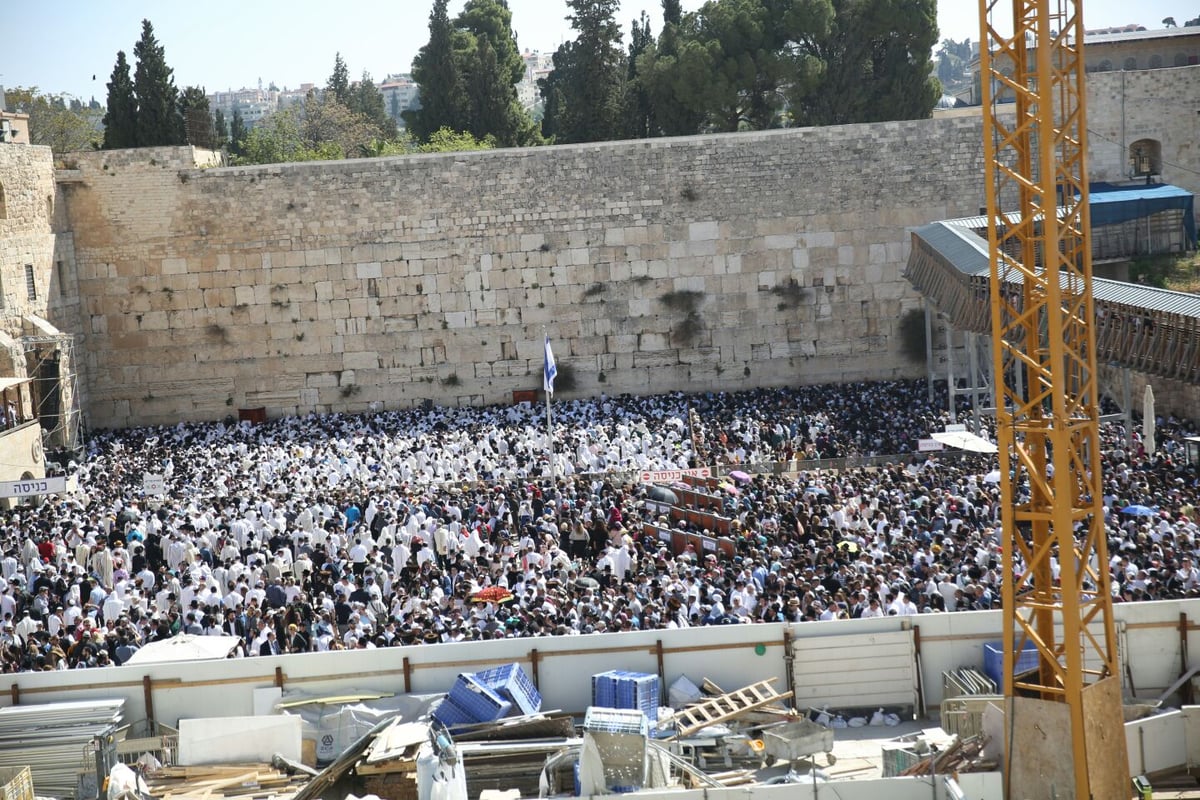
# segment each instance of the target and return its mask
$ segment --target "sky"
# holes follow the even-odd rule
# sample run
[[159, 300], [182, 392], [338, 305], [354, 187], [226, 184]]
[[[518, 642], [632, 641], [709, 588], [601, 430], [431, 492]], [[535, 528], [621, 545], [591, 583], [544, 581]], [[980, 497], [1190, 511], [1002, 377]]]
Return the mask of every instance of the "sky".
[[[121, 0], [42, 0], [12, 4], [0, 12], [0, 29], [8, 33], [0, 62], [0, 86], [35, 86], [45, 93], [67, 93], [86, 101], [93, 96], [103, 104], [118, 50], [125, 50], [131, 65], [143, 18], [150, 18], [178, 87], [201, 85], [209, 92], [275, 83], [281, 88], [296, 88], [302, 83], [324, 84], [332, 71], [336, 53], [340, 52], [355, 80], [365, 70], [379, 83], [387, 74], [409, 72], [413, 57], [428, 38], [428, 16], [433, 0], [360, 0], [339, 8], [310, 0], [208, 0], [198, 3]], [[1085, 26], [1090, 29], [1135, 23], [1157, 29], [1168, 15], [1181, 23], [1197, 12], [1194, 0], [1085, 0]], [[550, 52], [572, 36], [564, 0], [509, 0], [520, 48]], [[938, 19], [941, 37], [979, 39], [975, 0], [946, 0], [940, 3]], [[630, 23], [644, 8], [650, 15], [654, 34], [662, 28], [659, 0], [623, 0], [620, 19], [627, 38]], [[685, 12], [698, 9], [703, 0], [682, 0]], [[451, 0], [452, 18], [466, 0]]]

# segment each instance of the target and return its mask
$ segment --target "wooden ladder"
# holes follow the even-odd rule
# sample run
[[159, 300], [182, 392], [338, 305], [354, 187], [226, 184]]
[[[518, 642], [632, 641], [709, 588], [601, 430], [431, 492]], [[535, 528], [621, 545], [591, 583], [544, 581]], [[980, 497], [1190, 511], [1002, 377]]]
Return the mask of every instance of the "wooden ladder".
[[754, 710], [791, 697], [793, 692], [777, 693], [770, 685], [777, 678], [771, 678], [719, 696], [687, 708], [676, 714], [674, 718], [677, 724], [677, 736], [686, 737], [705, 727], [717, 724], [736, 717], [747, 711]]

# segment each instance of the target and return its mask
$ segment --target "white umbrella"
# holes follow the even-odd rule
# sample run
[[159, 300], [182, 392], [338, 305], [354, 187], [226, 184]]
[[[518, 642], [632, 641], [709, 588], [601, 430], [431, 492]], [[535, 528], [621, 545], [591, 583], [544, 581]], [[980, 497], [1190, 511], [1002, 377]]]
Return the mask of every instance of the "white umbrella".
[[1155, 414], [1155, 399], [1151, 384], [1147, 383], [1144, 394], [1143, 405], [1143, 427], [1144, 431], [1143, 440], [1144, 447], [1147, 455], [1153, 455], [1156, 451], [1155, 435], [1156, 431]]
[[1000, 471], [998, 470], [993, 470], [985, 475], [983, 479], [985, 483], [996, 484], [1000, 484], [1001, 475]]

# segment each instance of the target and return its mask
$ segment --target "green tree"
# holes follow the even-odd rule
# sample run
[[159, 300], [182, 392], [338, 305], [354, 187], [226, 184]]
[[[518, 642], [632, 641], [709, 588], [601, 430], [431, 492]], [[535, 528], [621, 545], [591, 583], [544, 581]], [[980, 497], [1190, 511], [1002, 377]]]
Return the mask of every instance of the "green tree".
[[186, 142], [196, 147], [208, 149], [217, 149], [217, 137], [208, 99], [202, 87], [191, 86], [185, 88], [180, 97], [180, 112], [184, 121]]
[[572, 13], [567, 16], [577, 34], [573, 42], [564, 44], [555, 55], [555, 70], [566, 69], [564, 73], [548, 84], [558, 95], [553, 101], [547, 98], [543, 127], [544, 134], [552, 107], [554, 115], [549, 124], [559, 141], [568, 142], [601, 141], [620, 138], [624, 131], [625, 68], [619, 27], [615, 20], [615, 14], [619, 7], [619, 0], [566, 0]]
[[699, 130], [704, 118], [703, 103], [697, 103], [692, 98], [703, 92], [703, 79], [699, 70], [680, 69], [679, 38], [683, 18], [679, 0], [663, 0], [664, 27], [659, 39], [638, 56], [637, 70], [639, 83], [651, 107], [655, 125], [660, 133], [671, 136], [693, 134]]
[[137, 146], [137, 106], [134, 94], [134, 86], [124, 51], [118, 51], [116, 63], [107, 86], [107, 110], [103, 118], [104, 131], [103, 138], [103, 149], [129, 148]]
[[502, 146], [528, 145], [539, 141], [535, 126], [519, 103], [515, 86], [524, 74], [524, 64], [511, 27], [512, 14], [504, 0], [467, 0], [462, 13], [451, 22], [447, 17], [445, 0], [436, 0], [430, 19], [430, 40], [414, 60], [413, 75], [421, 90], [422, 108], [404, 113], [410, 129], [423, 141], [442, 127], [469, 132], [479, 140], [489, 136]]
[[239, 109], [233, 110], [230, 126], [229, 143], [229, 147], [231, 154], [238, 156], [243, 155], [245, 143], [249, 134], [247, 127]]
[[27, 88], [15, 87], [4, 92], [4, 102], [8, 109], [29, 115], [30, 140], [28, 144], [50, 146], [56, 156], [64, 153], [98, 148], [103, 140], [99, 127], [100, 113], [85, 107], [77, 99], [63, 105], [60, 98], [51, 98], [39, 93], [36, 87]]
[[824, 63], [824, 73], [811, 85], [798, 85], [788, 94], [797, 123], [805, 125], [822, 125], [928, 118], [942, 91], [933, 71], [932, 49], [938, 38], [936, 19], [936, 0], [833, 0], [834, 20], [827, 33], [812, 35], [802, 42], [804, 50]]
[[398, 132], [395, 120], [388, 114], [382, 94], [368, 72], [364, 71], [359, 82], [351, 88], [348, 101], [345, 105], [352, 111], [363, 116], [373, 125], [380, 129], [384, 138], [391, 139], [395, 138]]
[[453, 31], [447, 12], [448, 0], [435, 0], [429, 22], [430, 37], [413, 61], [412, 71], [414, 80], [420, 87], [421, 107], [403, 113], [408, 128], [419, 140], [426, 140], [435, 132], [444, 127], [461, 131], [468, 125], [465, 116], [465, 89], [459, 67], [453, 48]]
[[494, 148], [494, 142], [488, 137], [478, 139], [466, 132], [455, 132], [447, 128], [441, 128], [429, 137], [428, 141], [418, 146], [416, 151], [424, 153], [468, 151], [490, 149]]
[[152, 25], [148, 19], [142, 21], [142, 36], [134, 48], [134, 54], [137, 60], [133, 83], [137, 106], [137, 146], [179, 145], [185, 142], [183, 120], [178, 110], [178, 92], [174, 84], [173, 71], [167, 64], [165, 58], [165, 49], [155, 38]]
[[340, 103], [329, 92], [320, 100], [311, 92], [302, 106], [295, 106], [267, 115], [246, 135], [238, 163], [271, 163], [364, 157], [380, 154], [383, 140], [380, 128]]
[[503, 0], [467, 0], [465, 7], [454, 23], [453, 46], [465, 86], [467, 130], [478, 139], [492, 138], [500, 146], [521, 146], [540, 142], [536, 127], [519, 103], [516, 86], [524, 75], [525, 65], [511, 27], [512, 13]]
[[630, 138], [644, 138], [654, 135], [657, 127], [654, 120], [654, 109], [649, 92], [639, 73], [638, 61], [641, 55], [653, 47], [654, 41], [648, 16], [643, 10], [639, 20], [634, 20], [631, 29], [631, 37], [627, 59], [626, 90], [627, 94], [624, 105], [626, 113], [626, 136]]
[[336, 100], [344, 105], [349, 105], [351, 91], [348, 68], [339, 51], [335, 56], [335, 63], [333, 71], [326, 85], [326, 92], [332, 95]]
[[762, 129], [786, 124], [783, 112], [786, 93], [809, 90], [823, 67], [818, 59], [798, 46], [802, 40], [826, 29], [833, 12], [828, 0], [711, 0], [664, 33], [659, 50], [643, 58], [643, 67], [656, 110], [669, 133], [693, 133], [698, 125], [708, 130], [733, 131], [743, 128]]
[[229, 145], [229, 131], [223, 110], [220, 108], [213, 109], [213, 117], [212, 122], [215, 135], [214, 145], [216, 149], [228, 149]]

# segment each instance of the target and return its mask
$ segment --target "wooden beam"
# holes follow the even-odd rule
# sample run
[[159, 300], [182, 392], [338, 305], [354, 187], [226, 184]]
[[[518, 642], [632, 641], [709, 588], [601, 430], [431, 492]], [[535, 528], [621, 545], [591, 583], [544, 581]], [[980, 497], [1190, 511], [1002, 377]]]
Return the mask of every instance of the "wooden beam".
[[411, 675], [412, 669], [410, 660], [406, 655], [403, 659], [403, 675], [404, 691], [406, 694], [411, 693]]
[[143, 692], [146, 718], [152, 726], [156, 718], [153, 697], [153, 685], [152, 678], [148, 675], [143, 675]]

